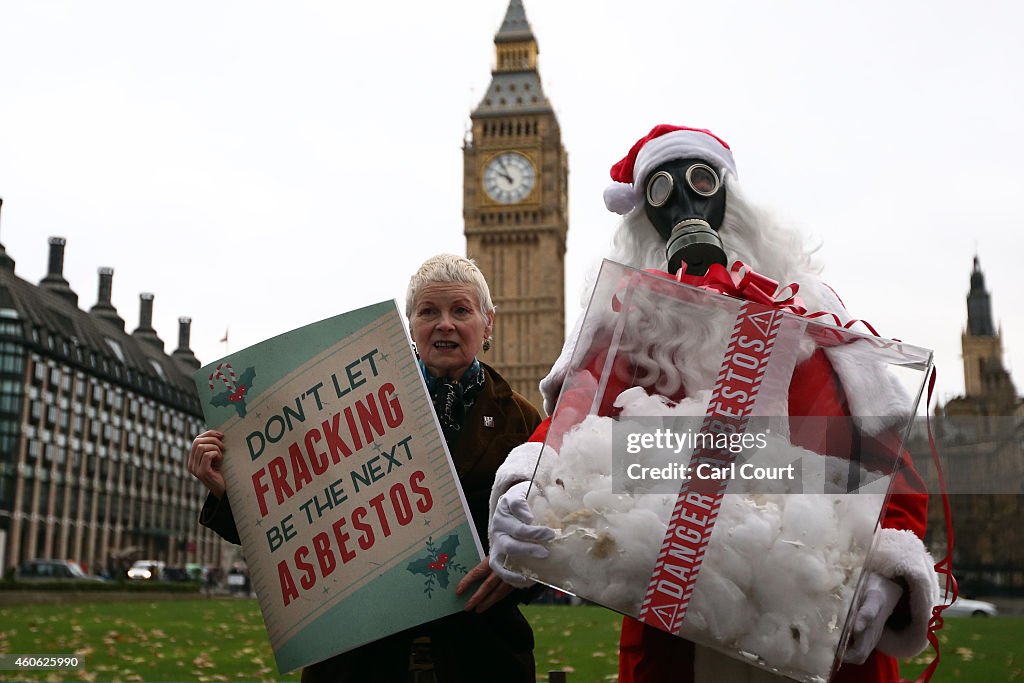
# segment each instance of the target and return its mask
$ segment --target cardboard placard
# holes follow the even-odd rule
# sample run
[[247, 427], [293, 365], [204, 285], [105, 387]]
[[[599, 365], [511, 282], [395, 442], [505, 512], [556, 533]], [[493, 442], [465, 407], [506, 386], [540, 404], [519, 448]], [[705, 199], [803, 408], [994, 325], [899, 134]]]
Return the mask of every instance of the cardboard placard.
[[484, 555], [396, 303], [389, 300], [299, 328], [232, 354], [195, 372], [207, 425], [224, 433], [223, 471], [231, 507], [279, 669], [285, 673], [399, 631], [459, 611], [466, 597], [455, 598], [455, 585]]

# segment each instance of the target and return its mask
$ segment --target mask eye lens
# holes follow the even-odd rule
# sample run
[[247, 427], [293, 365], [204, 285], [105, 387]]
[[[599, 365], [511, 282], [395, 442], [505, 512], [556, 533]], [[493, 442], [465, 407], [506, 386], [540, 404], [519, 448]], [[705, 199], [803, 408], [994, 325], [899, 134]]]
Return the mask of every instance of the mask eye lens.
[[664, 171], [660, 171], [649, 179], [647, 187], [647, 200], [650, 205], [654, 207], [660, 207], [667, 201], [670, 195], [674, 184], [671, 175]]
[[694, 191], [703, 196], [712, 196], [717, 192], [720, 186], [720, 181], [717, 174], [709, 167], [703, 164], [695, 164], [687, 170], [686, 178], [689, 185]]

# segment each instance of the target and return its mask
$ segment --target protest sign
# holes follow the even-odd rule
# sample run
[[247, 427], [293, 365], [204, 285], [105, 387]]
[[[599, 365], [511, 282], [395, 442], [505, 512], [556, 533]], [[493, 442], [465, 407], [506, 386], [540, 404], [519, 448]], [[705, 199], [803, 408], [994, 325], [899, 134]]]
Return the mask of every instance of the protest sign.
[[229, 500], [279, 669], [287, 672], [407, 628], [461, 610], [464, 599], [453, 595], [458, 581], [484, 556], [396, 303], [389, 300], [299, 328], [230, 355], [197, 371], [195, 376], [208, 426], [224, 433], [223, 471]]

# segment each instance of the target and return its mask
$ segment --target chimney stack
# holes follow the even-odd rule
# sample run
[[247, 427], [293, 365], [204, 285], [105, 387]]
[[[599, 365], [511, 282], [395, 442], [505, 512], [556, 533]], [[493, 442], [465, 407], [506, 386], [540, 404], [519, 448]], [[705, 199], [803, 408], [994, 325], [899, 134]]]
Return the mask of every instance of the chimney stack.
[[152, 316], [154, 295], [151, 293], [140, 293], [140, 321], [137, 331], [154, 331], [152, 327]]
[[64, 251], [66, 240], [61, 237], [50, 237], [49, 242], [49, 256], [48, 273], [40, 282], [40, 287], [47, 290], [77, 306], [79, 297], [71, 290], [67, 281], [63, 276]]
[[125, 329], [125, 322], [117, 313], [116, 309], [112, 304], [112, 281], [114, 270], [109, 267], [102, 267], [98, 269], [99, 279], [98, 302], [90, 309], [90, 313], [99, 318], [107, 321], [123, 330]]
[[[0, 244], [0, 269], [8, 270], [13, 273], [15, 268], [15, 263], [14, 259], [7, 255], [6, 251], [1, 242]], [[0, 197], [0, 210], [2, 210], [3, 199]]]
[[151, 293], [140, 293], [140, 312], [139, 325], [137, 329], [133, 331], [132, 336], [155, 347], [163, 353], [164, 348], [164, 343], [158, 336], [152, 325], [152, 319], [154, 295]]
[[179, 336], [178, 347], [171, 356], [192, 370], [198, 369], [201, 365], [190, 348], [190, 334], [191, 318], [187, 317], [179, 317]]

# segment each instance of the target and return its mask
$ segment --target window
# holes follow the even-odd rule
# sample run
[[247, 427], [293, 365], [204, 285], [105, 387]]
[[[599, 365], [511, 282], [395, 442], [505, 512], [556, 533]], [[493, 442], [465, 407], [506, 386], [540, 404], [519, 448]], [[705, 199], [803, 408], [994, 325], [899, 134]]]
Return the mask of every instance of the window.
[[125, 363], [125, 358], [123, 350], [119, 342], [109, 337], [105, 337], [105, 341], [114, 353], [117, 358], [121, 363]]
[[153, 359], [149, 359], [150, 364], [154, 369], [162, 381], [167, 381], [167, 377], [164, 371], [163, 367], [157, 360]]

